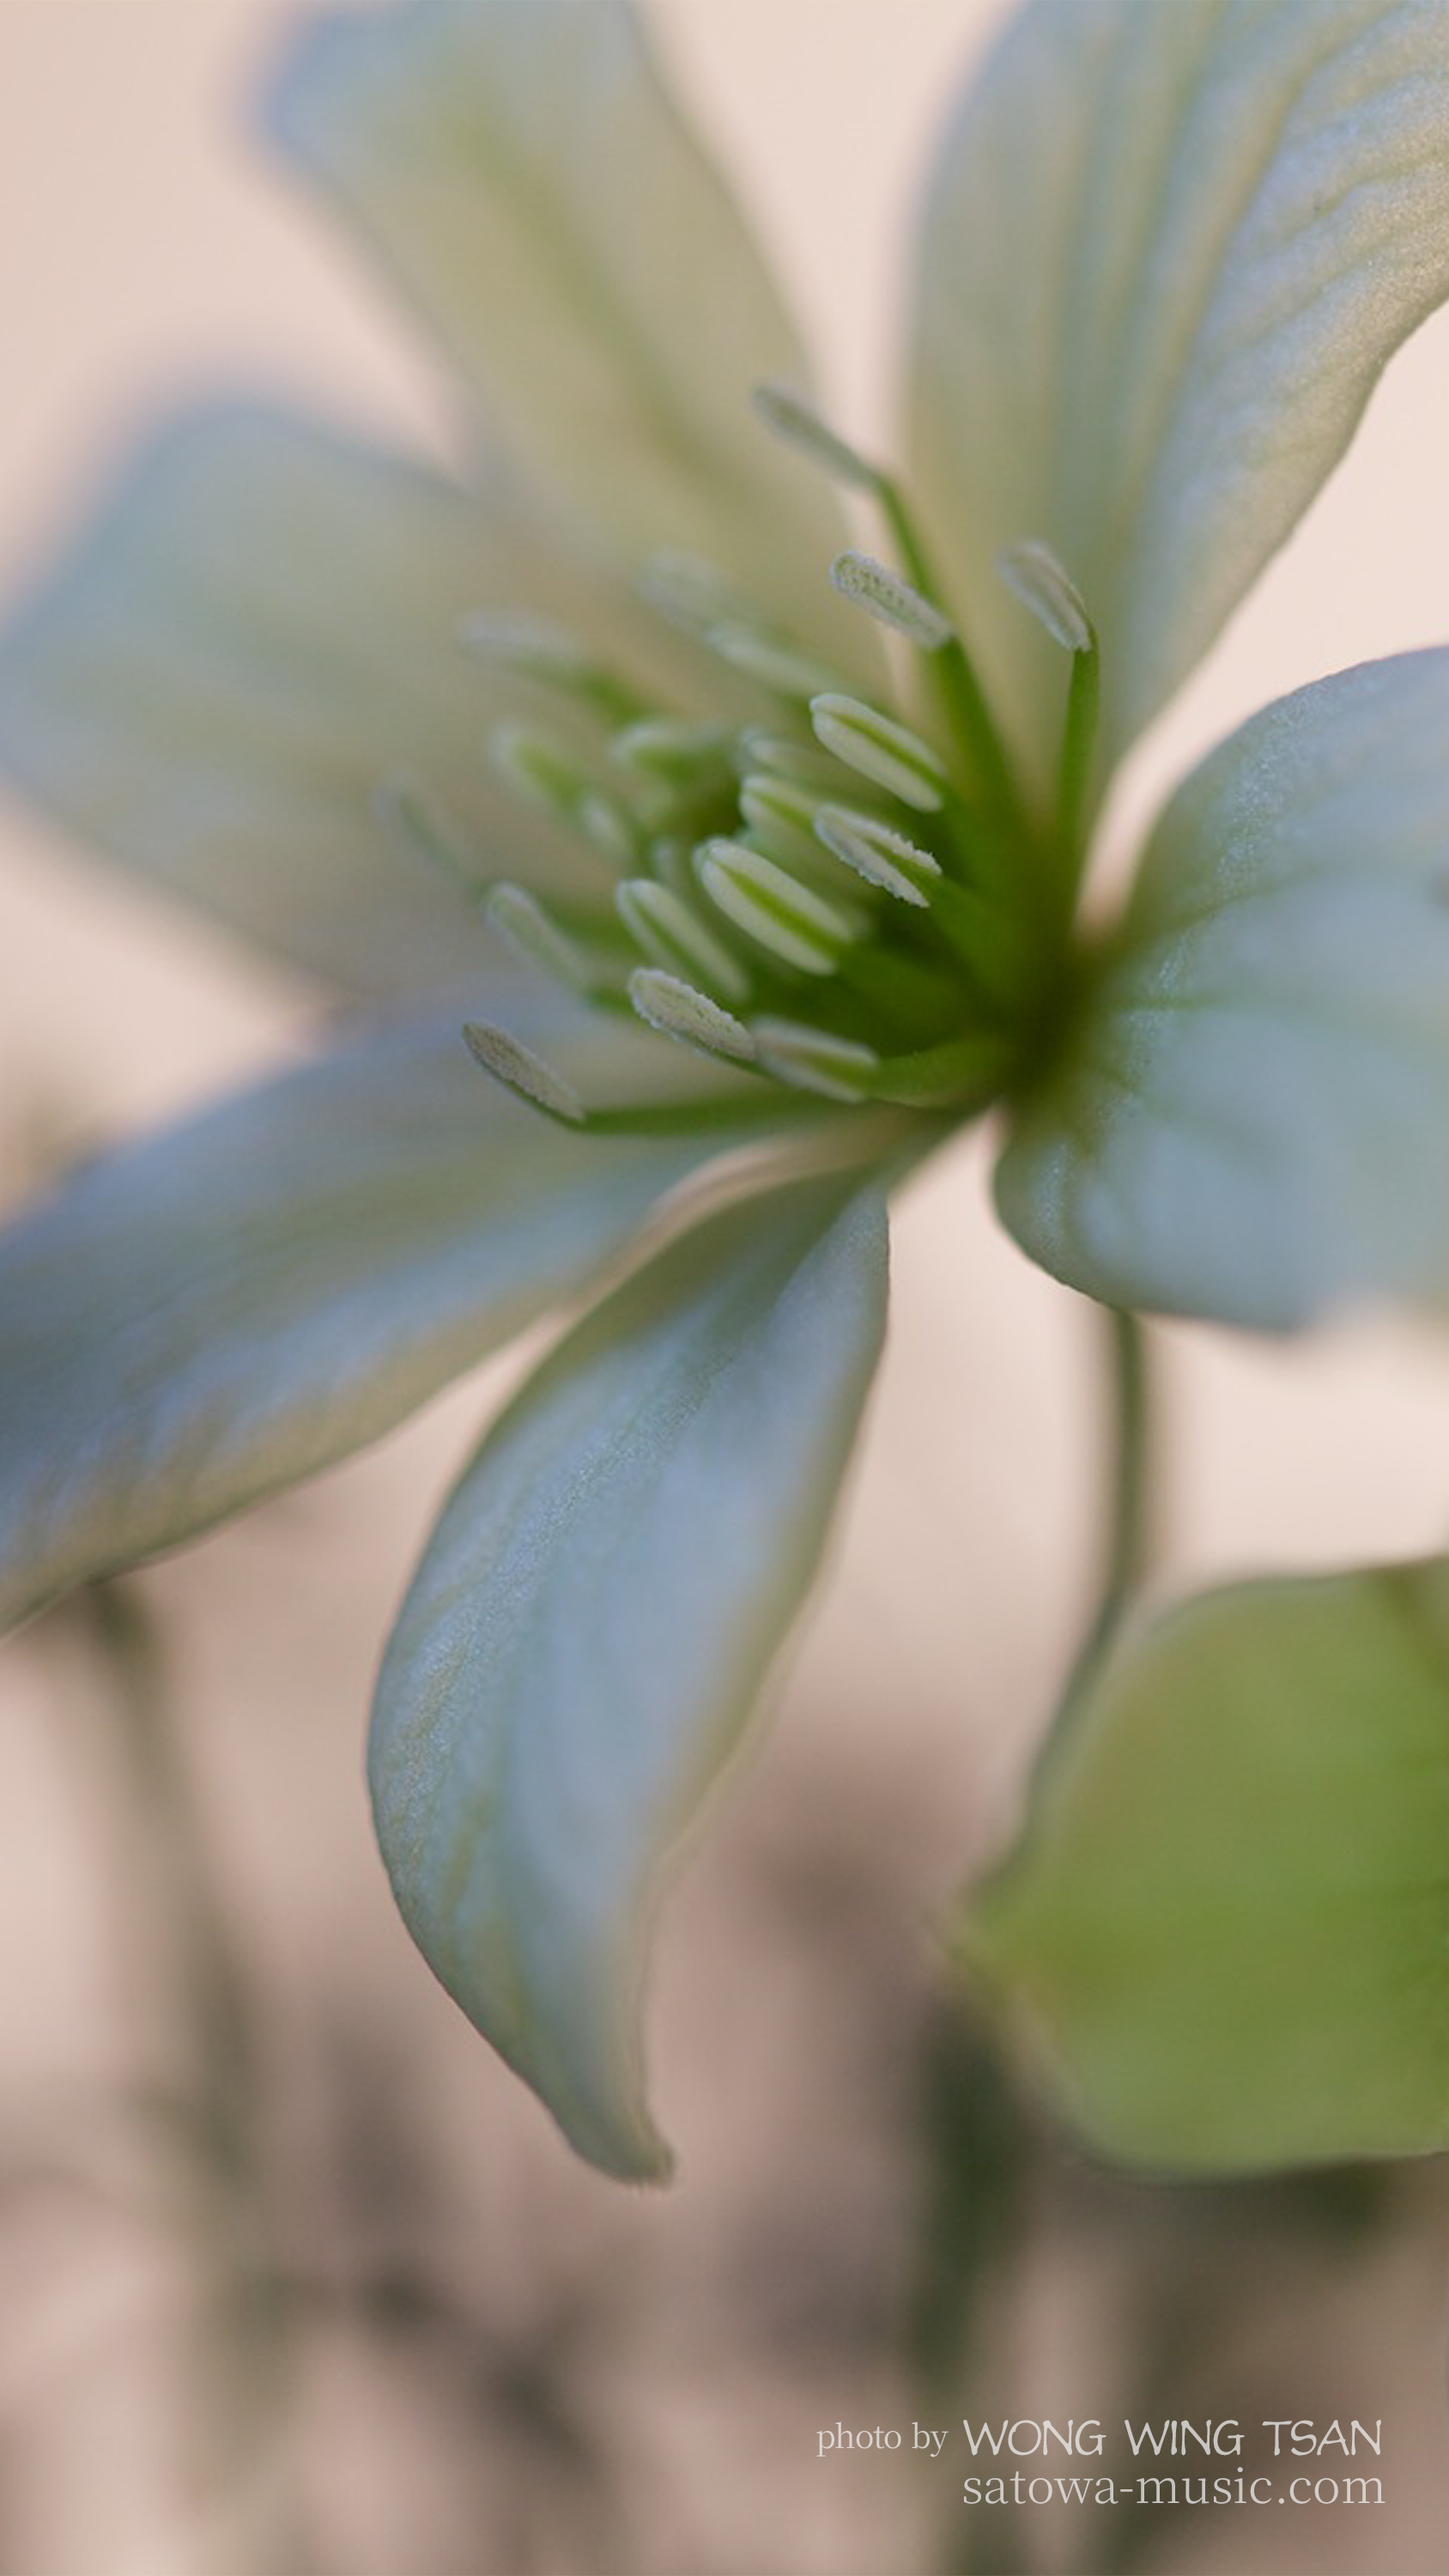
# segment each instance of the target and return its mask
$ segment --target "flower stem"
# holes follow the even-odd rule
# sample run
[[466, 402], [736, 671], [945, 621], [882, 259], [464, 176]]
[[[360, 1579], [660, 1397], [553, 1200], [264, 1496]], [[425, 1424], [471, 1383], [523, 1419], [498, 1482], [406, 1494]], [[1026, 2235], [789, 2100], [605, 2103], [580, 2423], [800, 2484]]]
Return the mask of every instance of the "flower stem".
[[[990, 2349], [1002, 2326], [1005, 2298], [1029, 2233], [1036, 2146], [990, 2026], [968, 1995], [958, 1992], [942, 1997], [925, 2032], [920, 2071], [922, 2174], [919, 2228], [906, 2317], [906, 2351], [923, 2422], [943, 2431], [977, 2409], [1001, 2385], [1002, 2368]], [[959, 2477], [951, 2477], [941, 2527], [940, 2576], [994, 2576], [1006, 2563], [998, 2552], [1021, 2539], [1014, 2507], [964, 2507]]]
[[1140, 1318], [1124, 1309], [1096, 1308], [1105, 1328], [1112, 1413], [1111, 1439], [1108, 1453], [1105, 1540], [1092, 1610], [1067, 1677], [1036, 1773], [1036, 1787], [1060, 1751], [1105, 1660], [1126, 1610], [1145, 1578], [1151, 1560], [1155, 1517], [1152, 1466], [1152, 1401], [1145, 1335]]
[[[927, 2407], [949, 2421], [982, 2381], [986, 2318], [1022, 2286], [1027, 2254], [1040, 2221], [1035, 2206], [1041, 2144], [1029, 2114], [1016, 2098], [1008, 2065], [985, 2020], [963, 2000], [935, 2035], [927, 2060], [924, 2129], [927, 2183], [910, 2345], [916, 2384]], [[1140, 1320], [1128, 1311], [1095, 1307], [1104, 1334], [1111, 1405], [1105, 1534], [1093, 1605], [1031, 1788], [1034, 1803], [1146, 1572], [1152, 1543], [1151, 1394], [1144, 1333]], [[957, 2504], [946, 2522], [942, 2576], [996, 2576], [1034, 2563], [1025, 2516], [1003, 2507], [964, 2508]]]
[[289, 2294], [275, 2251], [259, 2113], [265, 2096], [247, 1985], [213, 1881], [202, 1818], [168, 1706], [153, 1627], [131, 1587], [105, 1581], [84, 1596], [93, 1634], [113, 1686], [142, 1844], [138, 1885], [145, 1891], [148, 1949], [160, 1949], [172, 1978], [184, 2047], [177, 2141], [185, 2157], [187, 2226], [196, 2261], [196, 2349], [193, 2385], [196, 2504], [217, 2535], [207, 2562], [222, 2576], [298, 2576], [313, 2563], [285, 2488], [284, 2460], [291, 2395]]

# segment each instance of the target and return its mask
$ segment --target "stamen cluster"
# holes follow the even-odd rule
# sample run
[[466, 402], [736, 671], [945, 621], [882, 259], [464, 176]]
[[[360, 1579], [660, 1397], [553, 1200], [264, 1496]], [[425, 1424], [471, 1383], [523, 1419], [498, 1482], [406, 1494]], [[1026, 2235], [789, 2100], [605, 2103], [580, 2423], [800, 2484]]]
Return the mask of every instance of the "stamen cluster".
[[[1042, 940], [1031, 915], [1042, 855], [959, 633], [937, 598], [912, 524], [894, 485], [854, 453], [796, 397], [768, 388], [756, 399], [768, 424], [877, 501], [907, 569], [897, 571], [852, 548], [830, 567], [834, 587], [922, 655], [939, 717], [928, 732], [860, 694], [710, 565], [673, 553], [653, 558], [638, 587], [653, 611], [748, 685], [758, 710], [747, 719], [707, 722], [663, 707], [562, 630], [514, 615], [472, 617], [461, 632], [468, 648], [551, 692], [586, 720], [586, 748], [563, 730], [510, 721], [495, 728], [489, 751], [504, 781], [587, 843], [601, 870], [596, 899], [556, 900], [512, 880], [480, 884], [418, 787], [395, 779], [384, 792], [390, 825], [471, 883], [494, 927], [530, 961], [594, 1006], [631, 1014], [668, 1039], [826, 1103], [880, 1102], [961, 1116], [985, 1104], [1008, 1080], [1036, 999]], [[475, 1023], [464, 1032], [480, 1063], [538, 1107], [573, 1124], [634, 1124], [628, 1113], [588, 1107], [563, 1077], [501, 1028]], [[1014, 588], [1094, 677], [1095, 640], [1067, 579], [1039, 546], [1002, 568]]]

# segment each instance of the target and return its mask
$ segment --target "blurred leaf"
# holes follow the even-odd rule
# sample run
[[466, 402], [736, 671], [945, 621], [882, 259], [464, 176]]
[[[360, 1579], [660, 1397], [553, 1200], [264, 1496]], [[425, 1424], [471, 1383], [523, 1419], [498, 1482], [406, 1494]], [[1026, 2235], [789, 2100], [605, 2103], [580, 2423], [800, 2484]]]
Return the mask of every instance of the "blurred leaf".
[[1177, 1608], [1116, 1656], [1086, 1707], [1024, 1844], [975, 1903], [968, 1952], [1029, 2013], [1075, 2117], [1091, 2140], [1125, 2159], [1199, 2173], [1443, 2147], [1449, 2129], [1449, 1561], [1234, 1587]]

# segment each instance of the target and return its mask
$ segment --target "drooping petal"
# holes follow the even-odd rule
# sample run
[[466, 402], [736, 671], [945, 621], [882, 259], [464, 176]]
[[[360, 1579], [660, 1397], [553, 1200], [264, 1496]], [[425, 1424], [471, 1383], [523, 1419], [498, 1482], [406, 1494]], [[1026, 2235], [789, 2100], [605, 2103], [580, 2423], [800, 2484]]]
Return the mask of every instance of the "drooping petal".
[[1449, 16], [1440, 0], [1035, 0], [1012, 25], [951, 131], [927, 209], [914, 357], [914, 472], [983, 660], [1043, 778], [1059, 717], [1063, 677], [1033, 619], [996, 604], [995, 554], [1021, 538], [1049, 541], [1080, 588], [1102, 639], [1105, 748], [1115, 757], [1187, 675], [1340, 458], [1387, 357], [1449, 293]]
[[1037, 1828], [974, 1907], [965, 1945], [1036, 2023], [1056, 2078], [1085, 2133], [1114, 2154], [1160, 2167], [1215, 2172], [1444, 2147], [1449, 2133], [1449, 1566], [1442, 1559], [1414, 1566], [1235, 1587], [1197, 1599], [1164, 1618], [1109, 1665], [1048, 1789]]
[[373, 811], [377, 789], [393, 771], [412, 771], [478, 856], [480, 874], [565, 876], [574, 862], [557, 828], [521, 811], [490, 774], [483, 745], [498, 689], [457, 644], [459, 615], [482, 607], [560, 616], [628, 660], [653, 627], [624, 595], [559, 552], [519, 493], [498, 483], [472, 497], [435, 475], [260, 408], [198, 414], [146, 446], [63, 566], [0, 639], [0, 768], [86, 839], [291, 958], [355, 991], [393, 993], [451, 981], [487, 954], [472, 908], [428, 863], [390, 848]]
[[[652, 1203], [707, 1151], [694, 1139], [612, 1141], [554, 1129], [492, 1085], [469, 1058], [455, 1020], [377, 1034], [82, 1170], [54, 1199], [0, 1238], [0, 1616], [17, 1618], [77, 1583], [171, 1544], [371, 1441], [609, 1259]], [[539, 1040], [587, 1085], [589, 1041], [566, 1045], [557, 1022]]]
[[1049, 1078], [1021, 1109], [996, 1181], [1000, 1212], [1025, 1249], [1051, 1271], [1111, 1304], [1199, 1315], [1255, 1329], [1290, 1329], [1345, 1301], [1389, 1294], [1442, 1301], [1449, 1282], [1449, 655], [1439, 650], [1359, 667], [1273, 704], [1211, 755], [1176, 794], [1156, 829], [1123, 930], [1097, 969]]
[[541, 2094], [576, 2147], [608, 2171], [637, 2178], [660, 2173], [667, 2160], [644, 2107], [639, 2030], [643, 1929], [662, 1856], [728, 1754], [815, 1569], [883, 1331], [886, 1271], [883, 1205], [876, 1189], [850, 1194], [836, 1178], [777, 1193], [710, 1221], [637, 1276], [559, 1350], [485, 1442], [432, 1538], [383, 1665], [370, 1766], [381, 1846], [405, 1917], [430, 1963], [473, 2020]]
[[810, 472], [778, 450], [749, 412], [750, 387], [765, 377], [803, 378], [802, 356], [759, 255], [719, 177], [676, 111], [626, 0], [415, 0], [403, 9], [326, 17], [305, 35], [276, 88], [269, 119], [279, 140], [343, 205], [466, 374], [511, 454], [591, 529], [606, 532], [632, 557], [662, 546], [694, 548], [791, 610], [837, 622], [824, 575], [840, 537], [836, 515]]

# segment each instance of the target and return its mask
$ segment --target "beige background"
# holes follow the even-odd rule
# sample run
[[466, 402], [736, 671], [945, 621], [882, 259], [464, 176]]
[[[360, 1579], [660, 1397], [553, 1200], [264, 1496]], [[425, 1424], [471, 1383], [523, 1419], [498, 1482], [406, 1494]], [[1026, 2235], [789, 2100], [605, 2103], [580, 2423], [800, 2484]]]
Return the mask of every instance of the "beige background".
[[[286, 2231], [345, 2273], [361, 2240], [337, 2142], [336, 2033], [367, 2031], [399, 2079], [457, 2212], [456, 2260], [510, 2351], [570, 2304], [601, 2318], [586, 2411], [608, 2425], [630, 2514], [632, 2576], [840, 2576], [902, 2566], [931, 2501], [918, 2476], [814, 2460], [813, 2426], [844, 2413], [911, 2419], [876, 2309], [905, 2233], [912, 2164], [896, 2101], [930, 1973], [929, 1924], [966, 1866], [1001, 1838], [1075, 1618], [1091, 1528], [1086, 1357], [1074, 1302], [1024, 1266], [983, 1214], [980, 1147], [969, 1143], [903, 1214], [893, 1348], [824, 1608], [812, 1621], [770, 1749], [722, 1812], [664, 1927], [654, 2028], [660, 2110], [684, 2160], [675, 2194], [643, 2202], [583, 2175], [430, 1984], [390, 1915], [364, 1812], [358, 1755], [373, 1657], [431, 1506], [479, 1415], [479, 1390], [452, 1397], [390, 1447], [147, 1579], [266, 2015]], [[288, 12], [247, 0], [0, 0], [0, 568], [7, 586], [43, 553], [123, 430], [198, 385], [260, 383], [353, 418], [434, 434], [434, 394], [364, 278], [247, 146], [236, 113]], [[966, 0], [663, 0], [653, 13], [676, 64], [745, 178], [820, 345], [844, 427], [888, 435], [885, 383], [911, 173], [952, 76], [998, 11]], [[148, 2576], [251, 2561], [238, 2500], [186, 2503], [166, 2350], [166, 2256], [87, 2207], [7, 2234], [18, 2283], [0, 2367], [2, 2576]], [[1287, 1351], [1181, 1329], [1162, 1336], [1175, 1437], [1166, 1579], [1430, 1548], [1449, 1524], [1449, 1354], [1426, 1334], [1366, 1324]], [[6, 814], [0, 864], [5, 1087], [0, 1147], [16, 1187], [54, 1140], [116, 1131], [270, 1061], [306, 1027], [307, 996], [79, 862], [31, 822]], [[0, 1767], [7, 2119], [88, 2133], [95, 2085], [145, 2043], [159, 2007], [125, 1963], [103, 1731], [73, 1639], [11, 1648]], [[1390, 373], [1352, 462], [1144, 759], [1120, 828], [1170, 770], [1267, 694], [1341, 663], [1449, 633], [1449, 513], [1442, 488], [1449, 332], [1435, 325]], [[347, 2576], [495, 2576], [592, 2564], [503, 2396], [472, 2418], [323, 2333], [303, 2365], [293, 2464]], [[1294, 2290], [1332, 2411], [1393, 2414], [1394, 2506], [1368, 2536], [1311, 2516], [1284, 2538], [1285, 2564], [1427, 2571], [1440, 2432], [1438, 2239], [1414, 2215], [1380, 2252], [1361, 2307], [1336, 2273]], [[1022, 2412], [1039, 2412], [1070, 2362], [1091, 2410], [1096, 2280], [1068, 2259], [1013, 2325]], [[1172, 2564], [1256, 2567], [1244, 2535], [1221, 2531]], [[815, 2340], [770, 2305], [772, 2279], [816, 2315]]]

